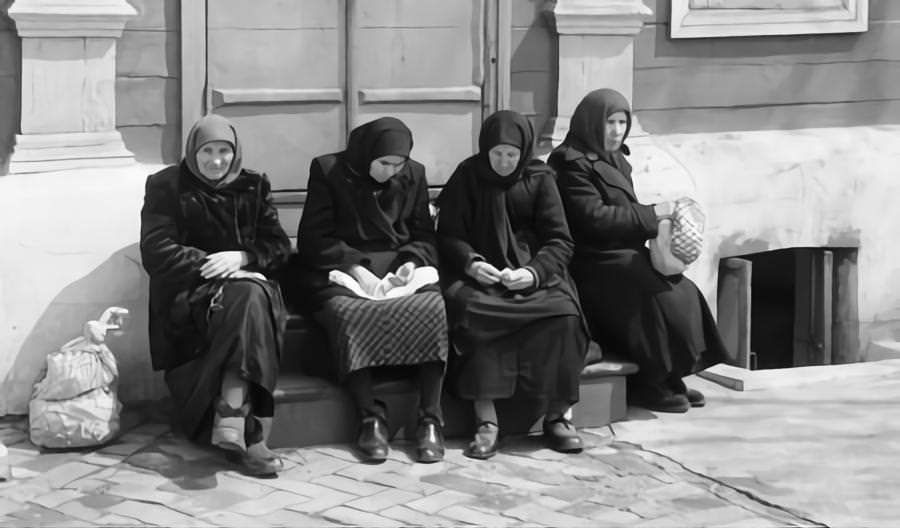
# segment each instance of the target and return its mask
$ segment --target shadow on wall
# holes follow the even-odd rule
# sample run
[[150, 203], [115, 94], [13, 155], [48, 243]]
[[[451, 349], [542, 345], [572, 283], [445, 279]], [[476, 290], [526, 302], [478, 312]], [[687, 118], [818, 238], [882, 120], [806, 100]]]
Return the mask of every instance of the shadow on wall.
[[120, 375], [119, 398], [124, 402], [132, 402], [162, 399], [166, 394], [161, 375], [153, 372], [150, 365], [147, 330], [148, 320], [148, 278], [141, 266], [138, 244], [134, 243], [116, 252], [90, 273], [64, 288], [49, 304], [23, 343], [7, 377], [0, 385], [0, 389], [7, 399], [10, 414], [20, 414], [26, 412], [33, 384], [41, 374], [47, 354], [58, 349], [69, 340], [81, 335], [83, 322], [99, 317], [105, 308], [115, 305], [127, 308], [130, 314], [124, 334], [118, 337], [111, 336], [107, 343], [117, 360]]

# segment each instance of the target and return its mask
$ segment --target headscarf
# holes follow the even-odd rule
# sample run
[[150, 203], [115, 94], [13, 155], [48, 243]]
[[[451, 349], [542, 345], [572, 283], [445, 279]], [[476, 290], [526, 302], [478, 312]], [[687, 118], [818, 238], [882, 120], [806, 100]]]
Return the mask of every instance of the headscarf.
[[[439, 201], [440, 207], [471, 219], [471, 228], [468, 234], [470, 245], [494, 266], [516, 268], [526, 265], [532, 259], [531, 248], [519, 242], [512, 228], [507, 207], [508, 194], [524, 191], [515, 184], [541, 172], [550, 172], [549, 167], [539, 160], [532, 158], [534, 134], [530, 121], [519, 113], [505, 110], [494, 113], [483, 122], [479, 136], [479, 152], [462, 163], [455, 176], [448, 184]], [[498, 144], [508, 144], [521, 149], [520, 161], [514, 172], [507, 176], [500, 176], [490, 167], [489, 150]]]
[[[186, 142], [184, 163], [190, 171], [194, 175], [201, 181], [214, 188], [221, 188], [234, 181], [240, 173], [242, 168], [242, 153], [241, 146], [238, 140], [236, 130], [226, 118], [215, 114], [209, 114], [196, 122], [189, 132]], [[216, 140], [226, 141], [231, 145], [234, 151], [234, 156], [228, 171], [220, 180], [211, 180], [202, 175], [197, 164], [196, 155], [205, 144]]]
[[[630, 131], [632, 123], [631, 110], [628, 102], [622, 94], [612, 89], [598, 89], [587, 94], [577, 106], [571, 118], [569, 131], [564, 142], [586, 153], [593, 153], [605, 162], [618, 168], [622, 165], [622, 154], [628, 155], [630, 151], [624, 142]], [[627, 120], [626, 130], [620, 150], [616, 152], [609, 152], [604, 148], [605, 140], [606, 120], [613, 114], [620, 111], [624, 112]]]
[[[477, 155], [479, 161], [478, 176], [507, 189], [521, 178], [533, 154], [533, 140], [534, 134], [532, 125], [525, 117], [515, 111], [503, 110], [490, 115], [483, 123], [479, 135], [479, 151]], [[489, 153], [492, 148], [502, 144], [517, 147], [520, 151], [520, 158], [517, 166], [513, 172], [505, 177], [496, 173], [491, 166]]]
[[347, 147], [343, 154], [345, 161], [357, 175], [376, 183], [369, 175], [370, 166], [372, 161], [382, 156], [393, 155], [409, 158], [413, 143], [411, 131], [401, 120], [393, 117], [382, 117], [359, 126], [350, 132]]

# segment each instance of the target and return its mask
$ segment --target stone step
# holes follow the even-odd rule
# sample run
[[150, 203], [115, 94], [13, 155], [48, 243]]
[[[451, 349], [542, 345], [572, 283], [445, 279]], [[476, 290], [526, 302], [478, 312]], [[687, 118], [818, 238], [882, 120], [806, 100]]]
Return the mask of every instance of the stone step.
[[[275, 393], [276, 409], [270, 444], [274, 447], [300, 447], [319, 444], [352, 442], [356, 439], [358, 421], [355, 408], [347, 392], [334, 381], [323, 333], [315, 325], [310, 325], [299, 316], [291, 316], [284, 346], [287, 352], [282, 359], [281, 372]], [[626, 376], [638, 370], [633, 363], [606, 358], [588, 366], [582, 371], [580, 401], [573, 409], [573, 423], [578, 427], [601, 427], [624, 418], [626, 413]], [[418, 393], [414, 383], [407, 379], [379, 380], [375, 386], [376, 398], [387, 403], [389, 427], [394, 438], [411, 437], [414, 433], [418, 404]], [[498, 413], [503, 434], [515, 434], [539, 430], [545, 402], [520, 398], [497, 401]], [[445, 390], [443, 401], [446, 437], [464, 437], [471, 434], [474, 421], [470, 403], [459, 399]]]

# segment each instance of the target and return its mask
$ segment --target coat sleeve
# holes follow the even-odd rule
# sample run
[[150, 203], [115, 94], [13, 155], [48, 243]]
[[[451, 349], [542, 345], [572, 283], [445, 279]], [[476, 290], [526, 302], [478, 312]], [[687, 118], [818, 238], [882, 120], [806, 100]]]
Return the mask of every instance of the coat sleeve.
[[326, 181], [326, 177], [318, 160], [314, 159], [311, 164], [309, 177], [307, 198], [299, 224], [297, 241], [299, 254], [306, 263], [315, 269], [327, 271], [349, 267], [353, 264], [367, 265], [369, 260], [364, 253], [354, 248], [335, 236], [335, 232], [337, 224], [334, 210], [335, 204], [331, 189]]
[[437, 254], [434, 224], [430, 213], [428, 192], [424, 171], [415, 171], [414, 175], [415, 181], [415, 194], [412, 215], [408, 220], [410, 240], [398, 248], [397, 265], [411, 261], [419, 265], [433, 266], [437, 264]]
[[457, 273], [464, 273], [469, 264], [475, 260], [483, 260], [467, 240], [471, 220], [466, 213], [465, 206], [468, 202], [463, 181], [467, 174], [466, 170], [461, 164], [454, 172], [442, 190], [438, 198], [439, 211], [437, 224], [438, 244], [442, 265]]
[[562, 275], [567, 267], [574, 251], [574, 243], [569, 230], [563, 206], [555, 180], [551, 174], [540, 175], [536, 198], [534, 222], [539, 248], [531, 260], [525, 267], [531, 269], [536, 275], [538, 286], [554, 275]]
[[290, 242], [280, 223], [277, 210], [273, 201], [270, 181], [263, 173], [260, 183], [260, 194], [261, 200], [256, 228], [256, 235], [253, 243], [245, 245], [244, 249], [251, 255], [248, 268], [264, 271], [275, 271], [286, 262], [290, 252]]
[[155, 176], [148, 177], [145, 187], [144, 203], [141, 212], [140, 248], [143, 268], [156, 280], [172, 288], [185, 289], [202, 280], [199, 271], [207, 255], [205, 251], [178, 242], [183, 237], [177, 221], [177, 193], [163, 179]]
[[608, 192], [602, 192], [593, 182], [588, 168], [576, 160], [564, 160], [556, 164], [560, 193], [571, 229], [589, 236], [595, 240], [647, 239], [654, 238], [657, 233], [657, 220], [653, 206], [631, 202], [616, 204], [610, 202]]

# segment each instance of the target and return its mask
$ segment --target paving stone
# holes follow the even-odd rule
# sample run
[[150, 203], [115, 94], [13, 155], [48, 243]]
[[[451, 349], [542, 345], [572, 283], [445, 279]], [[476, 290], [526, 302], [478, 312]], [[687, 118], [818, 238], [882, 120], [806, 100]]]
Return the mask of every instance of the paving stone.
[[376, 464], [358, 463], [348, 465], [334, 473], [338, 475], [357, 480], [367, 480], [368, 476], [376, 474], [395, 470], [406, 466], [406, 464], [393, 460], [387, 460], [382, 463]]
[[71, 489], [83, 493], [103, 493], [114, 485], [108, 481], [92, 478], [81, 479], [76, 480], [66, 485], [64, 489]]
[[[540, 492], [549, 486], [546, 484], [511, 475], [511, 471], [503, 471], [503, 468], [499, 466], [492, 466], [493, 471], [486, 471], [487, 468], [474, 467], [470, 466], [455, 471], [456, 474], [466, 477], [482, 485], [486, 483], [510, 489], [526, 491]], [[440, 485], [439, 479], [443, 476], [436, 476], [425, 479]]]
[[476, 496], [474, 500], [468, 501], [466, 505], [483, 510], [495, 512], [514, 508], [523, 504], [531, 502], [535, 494], [528, 494], [504, 489], [499, 491]]
[[308, 481], [322, 476], [334, 474], [346, 468], [361, 464], [358, 462], [350, 462], [340, 458], [327, 456], [310, 463], [299, 465], [289, 471], [280, 473], [280, 477]]
[[0, 515], [6, 515], [12, 512], [18, 511], [24, 509], [25, 505], [21, 502], [8, 499], [10, 498], [0, 497]]
[[469, 494], [450, 490], [444, 490], [437, 493], [407, 503], [406, 506], [414, 510], [427, 514], [434, 514], [447, 506], [459, 503], [473, 500], [475, 497]]
[[535, 451], [529, 454], [528, 456], [533, 459], [538, 460], [542, 460], [557, 461], [568, 458], [572, 455], [561, 453], [547, 448], [543, 448]]
[[20, 450], [17, 448], [10, 448], [9, 452], [18, 456], [22, 456], [22, 461], [16, 464], [22, 467], [43, 474], [54, 469], [76, 460], [79, 456], [77, 453], [67, 452], [58, 453], [54, 452], [48, 452], [40, 453], [36, 450], [32, 451]]
[[91, 522], [95, 521], [105, 514], [94, 508], [88, 508], [78, 501], [72, 501], [60, 505], [56, 507], [56, 510], [68, 517], [86, 522]]
[[201, 520], [217, 526], [240, 528], [260, 526], [259, 519], [229, 511], [215, 511], [200, 517]]
[[147, 443], [115, 443], [104, 447], [98, 452], [105, 455], [117, 455], [126, 457], [131, 455], [147, 446]]
[[117, 484], [106, 490], [105, 494], [121, 497], [126, 499], [130, 499], [153, 503], [162, 505], [166, 505], [176, 501], [179, 497], [177, 494], [158, 490], [154, 488], [129, 482]]
[[423, 481], [417, 477], [390, 472], [376, 474], [371, 476], [366, 479], [367, 482], [371, 482], [389, 487], [427, 495], [441, 491], [443, 488], [435, 484]]
[[119, 504], [127, 499], [118, 496], [110, 495], [103, 493], [97, 493], [99, 494], [85, 495], [76, 501], [88, 508], [100, 510]]
[[95, 452], [92, 452], [81, 457], [80, 461], [90, 464], [106, 467], [115, 465], [123, 461], [123, 457], [106, 455]]
[[321, 528], [333, 526], [341, 526], [330, 522], [320, 517], [310, 515], [286, 509], [282, 509], [257, 518], [258, 526], [280, 526], [292, 528], [297, 528], [310, 527]]
[[366, 496], [383, 491], [387, 488], [378, 484], [363, 482], [336, 475], [328, 475], [317, 478], [312, 482], [314, 483], [359, 496]]
[[298, 485], [295, 492], [310, 498], [310, 500], [296, 505], [290, 506], [289, 509], [303, 513], [314, 513], [323, 511], [343, 504], [351, 500], [358, 498], [358, 496], [336, 490], [328, 487], [322, 486], [312, 483], [297, 483]]
[[672, 506], [650, 499], [640, 498], [628, 506], [628, 510], [644, 519], [650, 519], [664, 516], [672, 511]]
[[43, 474], [38, 478], [47, 482], [51, 488], [57, 489], [65, 486], [75, 480], [99, 471], [97, 466], [80, 462], [69, 462], [60, 466], [50, 470]]
[[569, 503], [572, 503], [592, 496], [595, 492], [593, 489], [583, 484], [569, 484], [558, 486], [544, 488], [541, 493]]
[[154, 489], [170, 481], [168, 478], [156, 473], [133, 469], [127, 466], [117, 467], [113, 474], [103, 479], [118, 484], [134, 484], [149, 489]]
[[[690, 496], [685, 493], [680, 496], [671, 498], [671, 503], [677, 506], [679, 511], [687, 511], [706, 510], [724, 507], [729, 505], [729, 503], [711, 494], [706, 494]], [[653, 497], [659, 499], [657, 495]]]
[[724, 507], [706, 510], [687, 512], [682, 515], [685, 521], [695, 526], [708, 526], [712, 525], [717, 526], [753, 518], [762, 516], [757, 516], [738, 506], [730, 505]]
[[526, 522], [530, 524], [535, 524], [555, 527], [596, 526], [595, 522], [591, 520], [564, 513], [557, 512], [532, 502], [509, 509], [503, 511], [503, 514]]
[[74, 490], [69, 490], [63, 489], [53, 491], [45, 495], [39, 496], [31, 499], [30, 502], [44, 507], [49, 509], [53, 509], [62, 504], [81, 497], [83, 494]]
[[458, 525], [458, 523], [436, 515], [428, 515], [412, 509], [406, 506], [398, 505], [379, 512], [379, 515], [398, 521], [408, 526], [449, 527], [453, 527]]
[[420, 499], [422, 495], [408, 491], [393, 489], [386, 489], [386, 490], [367, 497], [357, 499], [347, 502], [345, 505], [362, 511], [377, 512], [392, 506], [405, 504], [413, 500]]
[[112, 527], [127, 526], [143, 526], [145, 523], [133, 518], [115, 514], [108, 514], [95, 520], [94, 524], [98, 526], [108, 526]]
[[23, 504], [35, 497], [48, 493], [51, 489], [45, 481], [38, 483], [34, 479], [11, 487], [4, 490], [4, 496], [9, 499], [17, 502]]
[[323, 446], [313, 449], [319, 453], [350, 462], [356, 463], [360, 463], [359, 459], [351, 448], [347, 446]]
[[258, 482], [250, 481], [237, 475], [225, 474], [217, 474], [217, 485], [215, 489], [227, 491], [248, 498], [258, 498], [271, 492], [274, 488], [262, 484]]
[[325, 511], [321, 514], [325, 519], [352, 526], [379, 527], [392, 527], [397, 524], [394, 520], [375, 514], [361, 511], [344, 506], [340, 506]]
[[168, 527], [180, 526], [189, 524], [192, 519], [191, 517], [163, 506], [156, 504], [145, 503], [132, 500], [128, 500], [107, 508], [107, 511], [114, 514], [133, 518], [149, 524]]
[[[562, 459], [558, 461], [550, 460], [538, 460], [522, 455], [513, 455], [501, 452], [495, 455], [491, 460], [492, 462], [509, 464], [515, 467], [528, 467], [554, 473], [562, 473], [566, 468], [571, 467], [569, 459]], [[477, 464], [483, 464], [483, 461], [473, 461]]]
[[226, 509], [234, 512], [253, 517], [267, 515], [281, 509], [309, 501], [309, 497], [304, 496], [280, 490], [278, 490], [259, 498], [251, 499], [236, 504]]
[[28, 439], [28, 434], [23, 431], [15, 429], [5, 429], [0, 431], [0, 443], [1, 443], [7, 446], [12, 446]]
[[[495, 493], [507, 489], [506, 486], [494, 484], [480, 480], [477, 478], [469, 478], [466, 473], [470, 468], [462, 468], [452, 473], [444, 473], [425, 476], [420, 481], [435, 485], [445, 489], [449, 489], [477, 496], [478, 495]], [[496, 480], [504, 480], [502, 476], [493, 474], [492, 478]]]
[[177, 500], [166, 505], [170, 508], [190, 516], [196, 517], [216, 511], [224, 510], [230, 506], [246, 500], [246, 497], [222, 490], [186, 490], [181, 493], [182, 496]]
[[186, 461], [191, 461], [212, 458], [220, 458], [217, 454], [210, 449], [194, 445], [186, 442], [180, 443], [157, 442], [153, 447], [161, 451], [177, 456]]
[[8, 514], [10, 516], [24, 521], [29, 526], [51, 527], [60, 526], [65, 524], [70, 525], [74, 521], [83, 524], [83, 522], [68, 517], [60, 512], [37, 505], [32, 504], [25, 508]]
[[562, 509], [571, 506], [569, 502], [554, 497], [541, 494], [536, 496], [531, 496], [531, 498], [534, 502], [554, 511]]
[[440, 511], [440, 515], [461, 522], [487, 528], [492, 527], [505, 527], [515, 524], [514, 520], [509, 518], [500, 516], [495, 514], [491, 514], [462, 505], [454, 505]]

